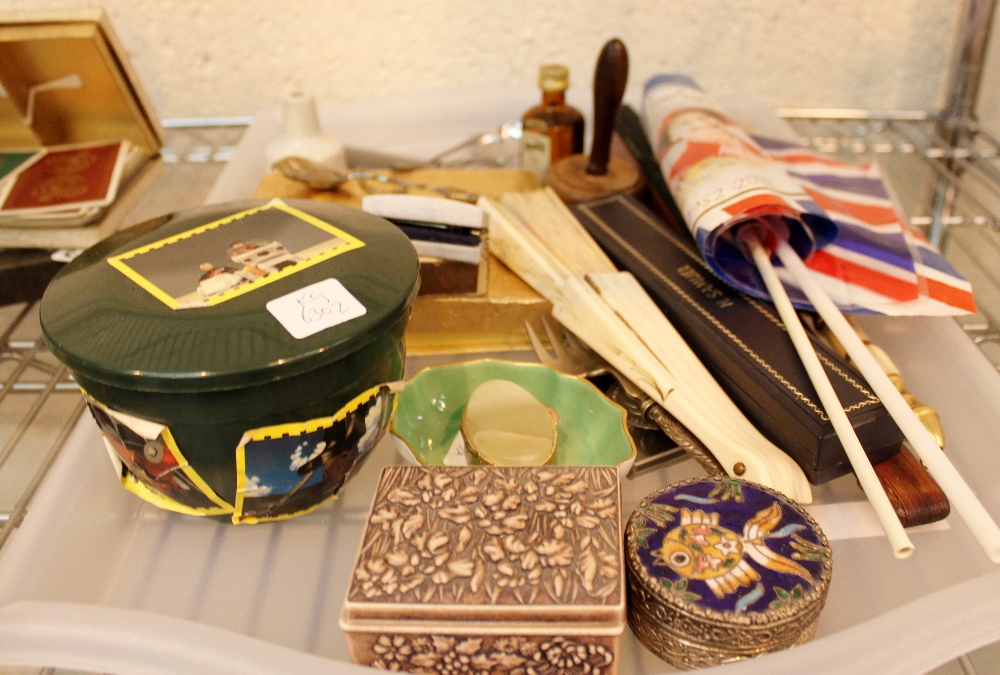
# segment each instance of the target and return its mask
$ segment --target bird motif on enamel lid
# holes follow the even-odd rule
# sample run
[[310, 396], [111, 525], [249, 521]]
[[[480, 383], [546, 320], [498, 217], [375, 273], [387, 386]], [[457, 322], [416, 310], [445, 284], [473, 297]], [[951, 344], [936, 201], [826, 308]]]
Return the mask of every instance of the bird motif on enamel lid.
[[801, 508], [777, 493], [749, 483], [727, 479], [722, 481], [704, 480], [686, 482], [651, 495], [635, 510], [633, 528], [635, 550], [647, 575], [655, 581], [660, 595], [704, 609], [726, 612], [766, 611], [802, 599], [826, 583], [829, 575], [830, 551], [826, 540], [815, 523]]
[[769, 549], [766, 542], [769, 536], [787, 536], [805, 526], [791, 523], [776, 534], [772, 530], [782, 519], [782, 509], [775, 501], [769, 508], [761, 511], [745, 523], [742, 534], [719, 525], [719, 513], [708, 513], [699, 509], [692, 511], [686, 508], [680, 508], [680, 525], [667, 533], [659, 550], [653, 553], [657, 563], [667, 566], [686, 578], [704, 581], [716, 597], [722, 598], [760, 580], [760, 575], [750, 563], [750, 559], [768, 569], [796, 575], [812, 584], [812, 576], [802, 565]]

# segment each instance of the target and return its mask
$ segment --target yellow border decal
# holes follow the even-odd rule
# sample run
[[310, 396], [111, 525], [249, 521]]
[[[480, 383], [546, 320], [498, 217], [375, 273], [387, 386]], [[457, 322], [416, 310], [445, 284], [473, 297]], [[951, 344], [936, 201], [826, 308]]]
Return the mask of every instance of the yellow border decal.
[[[362, 392], [332, 416], [313, 419], [305, 422], [283, 424], [252, 429], [245, 432], [236, 451], [236, 489], [235, 508], [232, 514], [232, 522], [250, 524], [284, 520], [306, 514], [338, 497], [335, 493], [304, 508], [271, 516], [244, 515], [245, 497], [252, 483], [247, 474], [246, 446], [251, 443], [272, 440], [292, 438], [331, 428], [337, 423], [345, 420], [349, 414], [357, 410], [361, 405], [380, 396], [383, 392], [386, 397], [386, 410], [379, 411], [381, 416], [389, 415], [395, 406], [396, 399], [386, 387], [379, 385]], [[360, 462], [361, 456], [355, 462], [355, 467]], [[355, 468], [350, 468], [348, 476]]]
[[[118, 255], [107, 258], [108, 263], [145, 290], [172, 309], [182, 309], [205, 306], [213, 306], [252, 291], [265, 285], [294, 274], [343, 253], [363, 247], [364, 242], [336, 227], [316, 217], [289, 205], [279, 199], [272, 199], [267, 204], [230, 215], [226, 217], [194, 228]], [[341, 244], [276, 271], [271, 272], [257, 279], [207, 298], [200, 304], [181, 304], [178, 299], [128, 265], [129, 260], [219, 227], [267, 210], [278, 210], [342, 240]]]
[[[233, 507], [215, 493], [191, 465], [179, 448], [169, 428], [159, 423], [141, 419], [132, 415], [114, 411], [84, 392], [92, 413], [95, 407], [109, 417], [103, 423], [97, 419], [105, 443], [121, 464], [120, 483], [131, 492], [160, 508], [189, 515], [206, 516], [226, 515], [233, 512]], [[105, 424], [117, 424], [128, 428], [130, 433], [141, 439], [161, 440], [177, 465], [168, 471], [178, 471], [187, 481], [187, 489], [196, 490], [206, 499], [217, 506], [211, 507], [199, 507], [186, 505], [159, 491], [134, 475], [136, 468], [128, 464], [122, 454], [128, 450], [116, 448], [115, 437], [124, 448], [125, 442], [121, 436], [121, 429], [108, 429]], [[146, 434], [139, 433], [142, 426], [147, 426]], [[149, 438], [155, 430], [156, 438]]]
[[121, 478], [121, 483], [125, 488], [139, 497], [159, 508], [187, 515], [200, 516], [222, 516], [232, 513], [232, 507], [228, 505], [213, 509], [195, 509], [179, 503], [151, 489], [129, 473]]
[[[398, 402], [397, 398], [387, 386], [377, 385], [356, 396], [332, 416], [318, 418], [299, 423], [288, 423], [253, 429], [245, 432], [236, 449], [235, 462], [236, 478], [235, 504], [231, 505], [216, 494], [191, 465], [181, 451], [168, 427], [162, 424], [112, 410], [84, 392], [108, 450], [120, 471], [119, 476], [122, 486], [134, 494], [157, 507], [182, 514], [198, 516], [215, 516], [230, 515], [234, 523], [254, 523], [284, 520], [308, 513], [337, 498], [340, 487], [373, 449], [388, 428], [388, 422]], [[333, 493], [297, 508], [292, 503], [290, 511], [270, 516], [244, 515], [245, 499], [251, 483], [247, 476], [247, 445], [251, 443], [294, 438], [332, 428], [370, 401], [374, 403], [361, 418], [362, 425], [353, 429], [350, 424], [345, 424], [341, 441], [347, 441], [346, 448], [356, 448], [357, 452]], [[142, 465], [131, 466], [128, 457], [137, 451], [135, 447], [143, 441], [159, 440], [171, 454], [177, 466], [157, 475], [157, 479], [175, 470], [187, 480], [186, 490], [196, 490], [215, 506], [201, 507], [186, 505], [169, 496], [169, 488], [164, 492], [136, 475], [136, 470], [151, 475]], [[283, 498], [304, 486], [317, 469], [313, 468], [290, 492], [277, 496]], [[307, 487], [330, 486], [321, 473], [319, 482], [312, 482]], [[364, 419], [373, 412], [379, 416], [377, 420]], [[313, 458], [303, 458], [303, 465]]]

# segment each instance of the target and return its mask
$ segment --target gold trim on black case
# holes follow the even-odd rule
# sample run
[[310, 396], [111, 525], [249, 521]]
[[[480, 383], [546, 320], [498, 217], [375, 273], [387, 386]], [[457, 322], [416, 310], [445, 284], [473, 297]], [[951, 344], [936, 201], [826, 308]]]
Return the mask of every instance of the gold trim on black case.
[[[772, 366], [751, 349], [717, 318], [698, 303], [685, 291], [646, 258], [593, 211], [591, 207], [616, 202], [628, 208], [640, 220], [649, 226], [650, 231], [668, 240], [714, 278], [714, 274], [702, 258], [691, 253], [686, 246], [681, 246], [671, 234], [628, 201], [617, 195], [577, 206], [596, 224], [699, 313], [707, 319], [769, 373], [799, 400], [806, 404], [821, 421], [826, 422], [828, 418], [821, 406], [793, 386]], [[820, 360], [867, 399], [844, 409], [849, 413], [877, 404], [880, 400], [860, 382], [841, 369], [818, 351]], [[741, 293], [748, 300], [750, 305], [769, 320], [785, 330], [784, 325], [775, 315], [753, 298]]]

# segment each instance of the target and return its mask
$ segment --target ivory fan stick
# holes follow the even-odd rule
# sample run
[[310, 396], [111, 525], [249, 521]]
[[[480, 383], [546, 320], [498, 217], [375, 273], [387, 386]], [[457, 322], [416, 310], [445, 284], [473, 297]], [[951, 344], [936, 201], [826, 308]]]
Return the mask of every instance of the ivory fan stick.
[[558, 257], [578, 275], [597, 272], [614, 272], [618, 269], [550, 187], [534, 191], [518, 193], [507, 193], [500, 197], [500, 204], [519, 219], [520, 224]]
[[876, 515], [896, 558], [907, 558], [913, 553], [914, 547], [886, 494], [829, 379], [826, 374], [787, 294], [772, 265], [769, 254], [761, 242], [755, 229], [746, 228], [741, 233], [741, 240], [748, 248], [754, 263], [760, 273], [795, 348], [843, 446], [860, 484]]
[[[811, 502], [811, 489], [803, 470], [789, 455], [767, 440], [736, 406], [686, 342], [630, 272], [617, 272], [613, 274], [589, 274], [587, 279], [601, 297], [642, 341], [648, 348], [652, 356], [671, 372], [675, 380], [686, 385], [673, 392], [670, 411], [680, 419], [681, 409], [688, 408], [693, 416], [683, 424], [698, 435], [716, 437], [733, 448], [744, 448], [746, 457], [758, 458], [766, 465], [777, 485], [783, 485], [782, 492], [803, 504]], [[734, 467], [730, 475], [740, 475]]]
[[489, 215], [489, 240], [490, 250], [541, 295], [551, 301], [551, 297], [557, 296], [564, 281], [574, 273], [560, 259], [555, 256], [529, 232], [518, 226], [515, 217], [506, 211], [504, 206], [493, 200], [482, 198], [476, 204]]
[[[811, 489], [800, 467], [787, 455], [767, 441], [739, 411], [705, 369], [702, 377], [684, 376], [682, 389], [674, 373], [649, 346], [663, 338], [663, 331], [645, 335], [629, 319], [629, 308], [610, 302], [601, 290], [610, 290], [611, 279], [631, 280], [639, 294], [624, 304], [629, 306], [641, 298], [647, 299], [652, 312], [659, 312], [631, 276], [623, 273], [588, 275], [587, 280], [576, 277], [566, 280], [563, 297], [554, 301], [553, 316], [695, 433], [729, 474], [769, 486], [804, 504], [812, 502]], [[670, 353], [679, 362], [685, 361], [683, 354]], [[705, 396], [698, 396], [696, 390], [703, 390]]]
[[950, 500], [952, 505], [969, 527], [991, 560], [1000, 564], [1000, 529], [899, 392], [840, 311], [815, 280], [811, 273], [787, 242], [780, 242], [777, 249], [778, 257], [841, 344], [903, 432], [913, 449]]

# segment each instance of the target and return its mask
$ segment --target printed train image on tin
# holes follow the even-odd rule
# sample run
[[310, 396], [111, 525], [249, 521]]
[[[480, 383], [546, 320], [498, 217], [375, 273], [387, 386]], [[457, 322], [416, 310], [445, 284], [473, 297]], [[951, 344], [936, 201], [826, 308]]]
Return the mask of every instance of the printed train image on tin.
[[391, 415], [393, 395], [385, 387], [376, 387], [357, 397], [335, 416], [303, 423], [298, 430], [290, 431], [286, 425], [247, 431], [238, 451], [237, 467], [243, 467], [243, 475], [238, 476], [235, 522], [256, 522], [282, 519], [305, 513], [336, 496], [347, 479], [360, 465], [381, 438]]
[[88, 406], [101, 431], [104, 443], [123, 485], [143, 499], [168, 510], [195, 515], [224, 515], [232, 512], [232, 506], [218, 497], [193, 469], [177, 446], [168, 428], [160, 424], [111, 410], [88, 396]]

